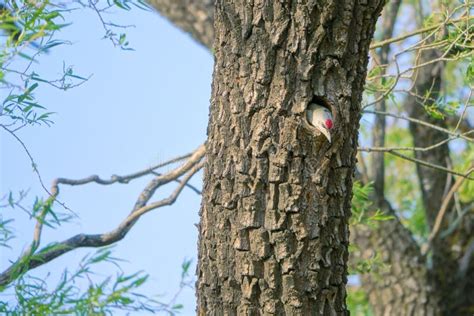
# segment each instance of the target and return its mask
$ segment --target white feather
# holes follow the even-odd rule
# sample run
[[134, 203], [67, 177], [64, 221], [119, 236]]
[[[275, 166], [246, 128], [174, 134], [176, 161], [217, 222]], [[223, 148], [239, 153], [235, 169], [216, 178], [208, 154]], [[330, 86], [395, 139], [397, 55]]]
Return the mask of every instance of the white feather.
[[320, 105], [312, 103], [307, 107], [306, 114], [308, 122], [324, 135], [331, 143], [331, 137], [329, 129], [326, 126], [326, 120], [330, 119], [332, 122], [332, 115], [328, 109]]

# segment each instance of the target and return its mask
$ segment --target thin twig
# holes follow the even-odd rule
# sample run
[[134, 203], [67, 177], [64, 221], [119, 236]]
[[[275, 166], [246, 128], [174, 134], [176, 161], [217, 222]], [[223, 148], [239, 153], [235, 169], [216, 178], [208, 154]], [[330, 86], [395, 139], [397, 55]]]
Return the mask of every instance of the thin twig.
[[0, 128], [1, 127], [15, 138], [17, 142], [19, 142], [22, 147], [27, 155], [32, 165], [33, 169], [35, 173], [36, 174], [41, 186], [48, 196], [48, 200], [52, 198], [52, 202], [55, 202], [62, 206], [65, 210], [67, 210], [76, 216], [78, 215], [64, 203], [57, 199], [57, 194], [54, 193], [54, 188], [50, 191], [47, 189], [45, 185], [41, 175], [34, 160], [33, 156], [32, 156], [24, 142], [13, 132], [7, 128], [0, 124]]
[[45, 185], [41, 175], [33, 158], [27, 147], [23, 141], [13, 132], [4, 126], [0, 124], [0, 127], [4, 129], [4, 130], [15, 138], [15, 139], [21, 146], [27, 155], [30, 161], [34, 171], [40, 183], [40, 184], [46, 193], [50, 196], [52, 196], [52, 195]]
[[469, 96], [468, 96], [466, 101], [464, 104], [463, 110], [461, 115], [458, 121], [454, 130], [455, 133], [459, 128], [464, 120], [465, 116], [467, 112], [469, 102], [472, 96], [473, 89], [471, 88], [469, 92]]
[[180, 161], [190, 157], [191, 153], [168, 160], [169, 161], [157, 164], [153, 166], [137, 172], [127, 175], [121, 176], [117, 175], [113, 175], [108, 179], [103, 179], [96, 175], [92, 175], [82, 179], [73, 180], [75, 179], [58, 178], [57, 181], [58, 184], [69, 185], [71, 186], [82, 185], [94, 182], [95, 183], [103, 185], [110, 185], [116, 183], [122, 183], [126, 184], [133, 180], [149, 174], [154, 174], [154, 170]]
[[380, 152], [401, 151], [411, 151], [426, 152], [432, 150], [458, 138], [458, 137], [451, 136], [439, 142], [429, 146], [425, 147], [412, 147], [408, 146], [396, 147], [360, 147], [359, 146], [358, 151], [371, 152]]
[[398, 157], [424, 166], [427, 167], [441, 171], [455, 175], [471, 180], [474, 180], [474, 178], [470, 177], [469, 176], [469, 172], [467, 173], [461, 173], [454, 170], [443, 167], [439, 165], [434, 164], [415, 158], [410, 157], [402, 154], [395, 151], [389, 151], [387, 152]]
[[453, 24], [464, 21], [469, 21], [469, 20], [474, 18], [474, 17], [464, 17], [460, 18], [451, 20], [447, 20], [443, 22], [433, 26], [422, 28], [412, 32], [401, 35], [397, 37], [392, 38], [382, 41], [370, 45], [370, 49], [373, 49], [381, 47], [391, 43], [398, 42], [410, 37], [423, 33], [435, 30], [444, 26], [447, 25]]

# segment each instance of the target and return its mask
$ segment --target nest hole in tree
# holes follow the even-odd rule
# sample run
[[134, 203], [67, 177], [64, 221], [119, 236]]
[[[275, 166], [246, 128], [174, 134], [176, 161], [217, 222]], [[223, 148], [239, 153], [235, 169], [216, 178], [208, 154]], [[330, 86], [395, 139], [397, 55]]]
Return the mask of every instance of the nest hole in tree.
[[322, 106], [326, 108], [332, 113], [333, 117], [335, 116], [334, 113], [335, 112], [331, 103], [326, 97], [317, 95], [313, 95], [313, 97], [311, 100], [308, 104], [308, 105], [314, 103]]
[[328, 98], [324, 96], [317, 95], [313, 95], [313, 97], [309, 103], [307, 104], [306, 108], [308, 108], [310, 104], [316, 104], [324, 107], [328, 109], [332, 115], [333, 119], [333, 121], [336, 121], [336, 114], [337, 112], [332, 102], [330, 102]]
[[[336, 113], [335, 108], [332, 102], [330, 102], [328, 98], [324, 96], [318, 95], [313, 95], [312, 99], [310, 101], [307, 105], [306, 108], [307, 108], [312, 104], [316, 104], [321, 106], [327, 109], [331, 112], [333, 119], [334, 122], [336, 118]], [[321, 132], [315, 129], [315, 128], [308, 120], [306, 113], [305, 112], [304, 120], [303, 118], [302, 124], [305, 129], [306, 130], [312, 134], [319, 138], [318, 136], [321, 136]]]

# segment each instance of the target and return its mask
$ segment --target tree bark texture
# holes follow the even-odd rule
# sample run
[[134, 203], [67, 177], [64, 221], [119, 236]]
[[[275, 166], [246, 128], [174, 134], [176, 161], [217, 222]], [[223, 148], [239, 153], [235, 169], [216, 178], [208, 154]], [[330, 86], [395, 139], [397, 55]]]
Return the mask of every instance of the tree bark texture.
[[[356, 243], [357, 249], [351, 260], [369, 260], [378, 255], [384, 265], [360, 276], [364, 290], [367, 294], [374, 315], [384, 315], [388, 316], [395, 315], [406, 316], [411, 315], [424, 316], [440, 314], [440, 303], [432, 286], [430, 287], [429, 272], [419, 248], [410, 231], [406, 229], [396, 216], [393, 220], [379, 222], [376, 227], [369, 227], [362, 225], [358, 225], [351, 230], [351, 242]], [[396, 215], [389, 203], [385, 201], [378, 204], [379, 209], [390, 215]]]
[[[366, 73], [368, 48], [383, 2], [378, 0], [358, 1], [251, 1], [217, 0], [215, 15], [215, 63], [208, 132], [207, 155], [201, 211], [197, 292], [199, 315], [347, 315], [345, 290], [347, 267], [348, 224], [361, 98]], [[332, 145], [305, 125], [305, 108], [315, 97], [330, 107], [335, 117]]]

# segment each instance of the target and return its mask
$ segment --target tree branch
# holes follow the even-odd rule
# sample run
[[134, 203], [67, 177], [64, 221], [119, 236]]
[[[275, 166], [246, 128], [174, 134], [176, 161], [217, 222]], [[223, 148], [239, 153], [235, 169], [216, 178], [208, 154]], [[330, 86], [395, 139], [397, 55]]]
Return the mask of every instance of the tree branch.
[[370, 46], [370, 49], [375, 49], [393, 43], [397, 42], [402, 41], [410, 37], [428, 32], [441, 29], [445, 26], [462, 22], [468, 21], [474, 18], [474, 17], [464, 17], [455, 19], [451, 19], [448, 16], [443, 22], [427, 27], [418, 29], [412, 32], [407, 33], [399, 36], [378, 42], [374, 43]]
[[110, 185], [116, 183], [122, 183], [126, 184], [133, 180], [149, 174], [154, 174], [154, 170], [183, 160], [190, 157], [193, 154], [191, 153], [185, 155], [174, 158], [162, 163], [157, 164], [153, 166], [137, 172], [127, 175], [121, 176], [117, 175], [113, 175], [108, 179], [103, 179], [96, 175], [92, 175], [88, 177], [81, 179], [76, 180], [63, 178], [59, 178], [55, 181], [59, 184], [74, 186], [87, 184], [93, 182], [103, 185]]
[[419, 165], [420, 165], [433, 169], [447, 173], [459, 176], [470, 180], [474, 180], [474, 178], [473, 178], [468, 175], [470, 173], [461, 173], [445, 167], [431, 163], [428, 162], [420, 159], [410, 157], [402, 154], [395, 151], [386, 151], [389, 153], [403, 159], [411, 161]]
[[158, 12], [184, 31], [190, 34], [194, 39], [207, 48], [211, 50], [212, 48], [214, 37], [214, 1], [210, 0], [147, 0]]
[[[129, 231], [141, 216], [148, 212], [161, 207], [170, 205], [174, 203], [181, 192], [193, 175], [197, 173], [204, 165], [205, 146], [201, 145], [186, 161], [184, 164], [165, 174], [154, 178], [141, 193], [134, 207], [128, 216], [112, 231], [100, 234], [79, 234], [65, 240], [43, 248], [37, 251], [39, 245], [45, 214], [41, 213], [42, 218], [38, 218], [34, 234], [33, 241], [27, 251], [22, 254], [19, 259], [2, 273], [0, 275], [0, 287], [4, 287], [30, 270], [47, 263], [56, 258], [75, 249], [83, 247], [99, 247], [109, 245], [124, 238]], [[178, 179], [181, 175], [185, 175], [171, 195], [164, 199], [148, 204], [155, 191], [161, 186]], [[59, 193], [60, 178], [53, 181], [50, 198], [52, 204]], [[68, 182], [75, 182], [72, 179]], [[47, 208], [43, 206], [43, 211]]]

